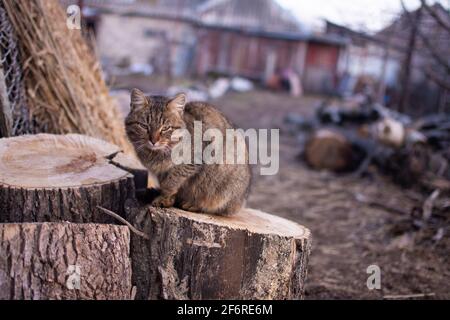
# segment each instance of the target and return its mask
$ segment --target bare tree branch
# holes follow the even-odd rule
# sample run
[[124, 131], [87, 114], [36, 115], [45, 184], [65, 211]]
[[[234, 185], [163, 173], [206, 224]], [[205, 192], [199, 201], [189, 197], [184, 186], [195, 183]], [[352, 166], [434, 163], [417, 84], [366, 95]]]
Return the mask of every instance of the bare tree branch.
[[440, 26], [448, 32], [450, 33], [450, 25], [442, 19], [439, 15], [432, 7], [427, 5], [426, 0], [420, 0], [422, 5], [425, 9], [435, 20]]
[[[446, 72], [450, 74], [450, 65], [447, 63], [446, 58], [441, 57], [440, 53], [438, 53], [433, 45], [426, 36], [424, 36], [419, 27], [418, 29], [417, 27], [417, 33], [422, 41], [425, 45], [432, 56], [436, 61], [437, 62], [445, 68]], [[406, 16], [411, 24], [412, 25], [416, 22], [409, 11], [405, 8], [404, 1], [402, 0], [401, 4]]]
[[449, 82], [444, 79], [443, 79], [435, 72], [430, 68], [424, 68], [424, 72], [427, 78], [434, 82], [434, 83], [438, 85], [438, 86], [450, 91], [450, 82]]
[[[415, 12], [414, 19], [408, 15], [408, 19], [410, 25], [405, 59], [403, 63], [404, 65], [402, 73], [401, 81], [401, 85], [402, 89], [398, 107], [398, 112], [404, 112], [404, 111], [409, 103], [410, 93], [411, 84], [410, 83], [412, 64], [414, 55], [416, 48], [417, 37], [422, 13], [421, 7]], [[403, 0], [401, 0], [401, 3], [405, 12], [407, 11], [404, 5]]]

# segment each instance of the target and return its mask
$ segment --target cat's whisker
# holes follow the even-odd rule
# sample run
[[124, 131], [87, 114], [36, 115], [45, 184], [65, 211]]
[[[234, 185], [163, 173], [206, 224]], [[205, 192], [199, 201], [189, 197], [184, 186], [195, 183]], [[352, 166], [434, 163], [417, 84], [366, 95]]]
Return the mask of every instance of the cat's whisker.
[[147, 145], [146, 143], [140, 143], [142, 144], [137, 144], [136, 143], [135, 148], [137, 152], [144, 151], [146, 149]]

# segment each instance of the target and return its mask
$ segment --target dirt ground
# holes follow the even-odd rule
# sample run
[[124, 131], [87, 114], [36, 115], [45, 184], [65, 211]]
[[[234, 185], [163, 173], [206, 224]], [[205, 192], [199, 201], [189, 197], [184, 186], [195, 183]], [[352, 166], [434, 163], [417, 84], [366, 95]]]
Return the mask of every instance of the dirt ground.
[[[436, 229], [424, 227], [418, 228], [410, 214], [415, 207], [422, 205], [425, 196], [409, 190], [404, 190], [376, 172], [363, 178], [347, 175], [338, 175], [327, 172], [319, 172], [308, 169], [299, 156], [301, 145], [299, 138], [284, 127], [283, 120], [287, 113], [295, 113], [305, 116], [312, 116], [323, 98], [319, 97], [293, 98], [286, 94], [263, 91], [255, 91], [247, 93], [234, 93], [228, 94], [213, 102], [236, 126], [244, 129], [253, 128], [280, 128], [280, 165], [278, 174], [271, 176], [262, 176], [255, 166], [253, 184], [248, 206], [290, 219], [308, 227], [312, 231], [313, 243], [306, 286], [306, 299], [380, 299], [389, 296], [418, 294], [421, 299], [450, 299], [450, 240], [448, 226], [444, 230], [444, 236], [438, 241], [432, 240]], [[134, 78], [117, 80], [114, 87], [126, 89], [136, 86], [148, 92], [159, 93], [164, 92], [165, 84], [159, 80]], [[381, 290], [368, 290], [366, 283], [368, 275], [366, 271], [369, 265], [378, 265], [381, 271]], [[127, 110], [129, 101], [124, 103]]]
[[[254, 170], [254, 182], [249, 201], [249, 206], [290, 219], [310, 228], [314, 237], [306, 287], [306, 299], [377, 299], [394, 295], [424, 294], [425, 298], [450, 299], [450, 265], [449, 261], [450, 245], [448, 233], [438, 241], [434, 241], [427, 228], [416, 228], [409, 214], [423, 200], [423, 196], [412, 191], [402, 189], [377, 173], [361, 178], [350, 175], [338, 175], [327, 172], [318, 172], [308, 169], [299, 157], [300, 143], [297, 138], [284, 129], [283, 118], [289, 111], [307, 116], [313, 114], [321, 99], [316, 97], [293, 98], [283, 94], [261, 91], [244, 94], [229, 94], [214, 102], [239, 128], [280, 128], [280, 163], [279, 174], [272, 176], [261, 176], [258, 170]], [[366, 282], [369, 275], [366, 271], [369, 265], [378, 265], [381, 270], [381, 290], [368, 290]]]

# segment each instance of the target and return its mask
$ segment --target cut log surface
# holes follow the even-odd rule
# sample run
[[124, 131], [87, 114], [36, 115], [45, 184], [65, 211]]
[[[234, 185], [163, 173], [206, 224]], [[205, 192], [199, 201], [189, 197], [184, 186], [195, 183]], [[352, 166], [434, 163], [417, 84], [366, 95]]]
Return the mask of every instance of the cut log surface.
[[[112, 218], [98, 211], [95, 207], [102, 206], [124, 216], [124, 204], [127, 199], [134, 197], [134, 189], [133, 176], [125, 168], [136, 162], [122, 155], [118, 147], [104, 141], [76, 134], [62, 135], [39, 134], [0, 139], [0, 222], [55, 222], [59, 221], [82, 222], [114, 222]], [[126, 162], [123, 167], [118, 166], [117, 162]]]
[[315, 132], [314, 132], [307, 142], [305, 148], [305, 157], [306, 161], [312, 168], [320, 170], [325, 169], [333, 171], [344, 171], [352, 166], [354, 157], [351, 143], [340, 133], [326, 129], [321, 129]]
[[132, 299], [130, 248], [130, 235], [127, 227], [114, 225], [58, 223], [25, 223], [17, 224], [8, 223], [0, 225], [0, 299]]
[[[126, 156], [115, 146], [100, 140], [79, 135], [56, 135], [41, 134], [0, 139], [0, 223], [0, 244], [0, 298], [7, 299], [146, 299], [302, 299], [311, 242], [309, 230], [293, 222], [255, 210], [245, 209], [232, 217], [225, 217], [138, 205], [135, 195], [135, 183], [145, 190], [146, 182], [146, 170], [136, 161]], [[143, 237], [137, 232], [130, 235], [127, 227], [101, 223], [117, 223], [116, 219], [106, 214], [102, 207], [122, 216], [149, 237]]]
[[134, 223], [151, 236], [149, 241], [132, 234], [133, 283], [137, 286], [137, 298], [142, 299], [302, 299], [307, 265], [311, 242], [311, 238], [309, 230], [295, 223], [279, 217], [251, 209], [244, 209], [232, 217], [224, 217], [193, 213], [175, 209], [163, 209], [147, 207], [138, 209], [134, 214]]

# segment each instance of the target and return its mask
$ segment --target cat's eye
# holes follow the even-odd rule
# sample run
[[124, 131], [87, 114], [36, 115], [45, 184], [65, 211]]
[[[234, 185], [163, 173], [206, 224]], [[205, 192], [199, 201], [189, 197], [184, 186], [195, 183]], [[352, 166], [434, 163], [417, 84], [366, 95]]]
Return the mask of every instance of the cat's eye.
[[161, 132], [167, 132], [171, 130], [171, 127], [169, 126], [164, 126], [161, 128]]

